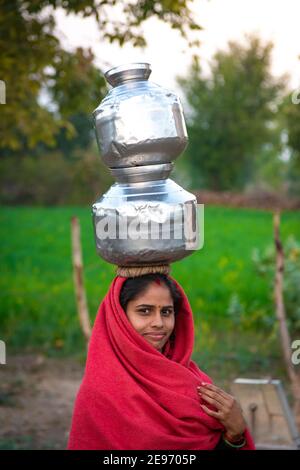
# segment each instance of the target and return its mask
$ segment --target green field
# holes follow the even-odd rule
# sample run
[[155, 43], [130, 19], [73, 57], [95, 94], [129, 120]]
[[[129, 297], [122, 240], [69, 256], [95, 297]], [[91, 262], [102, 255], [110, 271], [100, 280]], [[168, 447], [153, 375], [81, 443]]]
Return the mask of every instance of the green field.
[[[107, 264], [96, 255], [90, 207], [1, 207], [1, 218], [0, 339], [5, 341], [9, 352], [39, 349], [48, 354], [69, 355], [84, 354], [85, 348], [77, 317], [73, 285], [70, 236], [70, 220], [73, 215], [79, 216], [81, 227], [85, 285], [91, 317], [93, 321], [98, 307], [114, 276], [115, 267]], [[269, 369], [272, 358], [281, 358], [276, 339], [270, 339], [267, 325], [262, 329], [256, 326], [255, 320], [272, 315], [273, 307], [269, 281], [256, 274], [251, 256], [254, 248], [264, 248], [273, 243], [272, 213], [263, 211], [217, 207], [205, 207], [205, 240], [203, 249], [183, 260], [172, 265], [172, 275], [180, 282], [188, 296], [194, 313], [196, 338], [194, 356], [202, 364], [211, 364], [218, 369], [230, 359], [240, 371], [254, 368]], [[281, 233], [283, 241], [291, 234], [300, 239], [300, 212], [288, 212], [282, 215]], [[249, 326], [244, 320], [242, 332], [236, 318], [228, 315], [228, 308], [233, 296], [237, 296], [249, 318]]]

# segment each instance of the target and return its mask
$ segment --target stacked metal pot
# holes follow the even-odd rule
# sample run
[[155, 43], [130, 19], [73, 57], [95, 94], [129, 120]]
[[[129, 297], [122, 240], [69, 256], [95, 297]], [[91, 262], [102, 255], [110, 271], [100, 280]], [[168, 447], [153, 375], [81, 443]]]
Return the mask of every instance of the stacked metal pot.
[[106, 79], [112, 87], [107, 95], [93, 113], [97, 140], [102, 159], [109, 168], [116, 181], [107, 192], [94, 203], [92, 209], [95, 240], [98, 254], [108, 262], [121, 266], [139, 266], [168, 264], [186, 257], [198, 247], [197, 205], [195, 196], [185, 190], [169, 178], [174, 162], [187, 145], [188, 139], [182, 108], [178, 97], [173, 93], [147, 80], [152, 72], [148, 63], [133, 63], [108, 70], [105, 75]]

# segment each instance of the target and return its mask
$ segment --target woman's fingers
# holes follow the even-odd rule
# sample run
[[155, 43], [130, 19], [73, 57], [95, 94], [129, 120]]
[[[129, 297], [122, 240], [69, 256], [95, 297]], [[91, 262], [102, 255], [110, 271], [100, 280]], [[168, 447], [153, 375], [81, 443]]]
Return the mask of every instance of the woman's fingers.
[[203, 385], [203, 386], [209, 390], [210, 390], [218, 394], [224, 398], [225, 399], [230, 399], [232, 398], [231, 395], [227, 394], [225, 391], [213, 384], [207, 383], [201, 385]]
[[212, 390], [220, 395], [227, 400], [231, 401], [232, 400], [232, 396], [227, 393], [221, 388], [216, 386], [217, 385], [211, 384], [206, 384], [205, 387], [209, 389], [207, 390]]
[[214, 395], [215, 393], [215, 398], [219, 401], [225, 404], [224, 399], [228, 405], [230, 405], [233, 399], [233, 397], [225, 392], [225, 391], [218, 387], [213, 384], [207, 383], [202, 383], [202, 385], [203, 389], [213, 393]]
[[217, 402], [220, 406], [225, 407], [229, 404], [228, 403], [226, 399], [221, 395], [215, 391], [210, 390], [212, 389], [208, 389], [205, 387], [199, 387], [198, 392], [202, 398], [208, 398], [213, 400]]
[[219, 413], [211, 410], [207, 407], [204, 405], [200, 405], [207, 414], [215, 418], [219, 419], [220, 417]]
[[214, 406], [218, 409], [221, 409], [223, 405], [221, 403], [214, 399], [209, 396], [210, 395], [204, 394], [200, 394], [201, 398], [206, 402]]
[[246, 425], [244, 417], [240, 406], [234, 397], [226, 393], [221, 389], [211, 384], [202, 384], [202, 387], [198, 387], [198, 392], [202, 399], [204, 401], [213, 406], [218, 411], [212, 410], [203, 404], [199, 404], [207, 414], [217, 419], [225, 428], [229, 432], [233, 435], [239, 435], [244, 432]]

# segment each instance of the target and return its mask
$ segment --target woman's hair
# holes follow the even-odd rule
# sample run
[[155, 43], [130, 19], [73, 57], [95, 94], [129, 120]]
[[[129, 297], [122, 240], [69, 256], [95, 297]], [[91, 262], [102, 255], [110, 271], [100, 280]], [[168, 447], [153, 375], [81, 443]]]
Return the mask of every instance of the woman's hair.
[[174, 281], [170, 279], [167, 275], [158, 273], [152, 273], [144, 275], [127, 279], [124, 283], [121, 290], [120, 295], [120, 303], [125, 312], [127, 307], [128, 302], [132, 300], [145, 291], [151, 283], [155, 282], [158, 283], [162, 282], [169, 289], [174, 305], [175, 316], [179, 311], [182, 298], [180, 293]]

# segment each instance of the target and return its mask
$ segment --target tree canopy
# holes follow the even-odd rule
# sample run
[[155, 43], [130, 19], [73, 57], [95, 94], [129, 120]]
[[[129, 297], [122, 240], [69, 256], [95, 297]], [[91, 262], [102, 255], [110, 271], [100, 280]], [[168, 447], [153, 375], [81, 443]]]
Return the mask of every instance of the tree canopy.
[[272, 43], [263, 44], [257, 36], [249, 36], [245, 45], [229, 41], [228, 50], [217, 52], [213, 59], [209, 76], [205, 74], [199, 61], [194, 62], [187, 77], [178, 79], [184, 91], [191, 110], [188, 129], [190, 138], [190, 142], [187, 152], [193, 171], [195, 187], [205, 186], [216, 190], [237, 189], [243, 188], [245, 184], [254, 174], [258, 157], [279, 156], [280, 130], [276, 122], [277, 108], [285, 86], [284, 78], [276, 79], [271, 75], [270, 67]]
[[[91, 50], [78, 49], [71, 53], [64, 50], [56, 34], [55, 10], [59, 8], [68, 13], [73, 13], [86, 17], [94, 17], [99, 25], [99, 31], [102, 38], [122, 45], [127, 41], [136, 46], [145, 46], [141, 25], [151, 16], [162, 20], [179, 31], [187, 39], [189, 31], [201, 28], [194, 20], [187, 0], [130, 0], [122, 2], [111, 0], [0, 0], [0, 79], [6, 83], [6, 105], [1, 106], [0, 141], [0, 151], [9, 153], [33, 148], [40, 142], [54, 147], [59, 132], [71, 136], [76, 136], [76, 115], [89, 115], [105, 94], [106, 88], [104, 81], [94, 64], [94, 57]], [[52, 102], [52, 107], [43, 105], [41, 99], [44, 95]]]
[[290, 152], [289, 156], [290, 160], [288, 172], [288, 177], [290, 189], [290, 193], [300, 196], [300, 86], [298, 89], [293, 91], [293, 93], [288, 93], [281, 107], [282, 113], [283, 126], [286, 131], [287, 146]]

